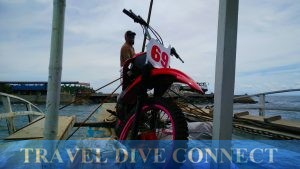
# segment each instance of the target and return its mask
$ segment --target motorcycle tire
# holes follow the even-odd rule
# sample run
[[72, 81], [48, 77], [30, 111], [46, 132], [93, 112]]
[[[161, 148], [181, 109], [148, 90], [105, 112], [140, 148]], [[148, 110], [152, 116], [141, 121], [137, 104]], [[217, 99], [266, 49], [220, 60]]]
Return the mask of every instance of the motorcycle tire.
[[[170, 99], [166, 98], [160, 98], [148, 98], [142, 105], [141, 111], [139, 115], [139, 120], [136, 125], [138, 125], [138, 131], [137, 135], [138, 140], [187, 140], [188, 134], [188, 130], [187, 123], [181, 109]], [[134, 125], [136, 113], [134, 113], [126, 119], [126, 123], [124, 126], [120, 126], [116, 129], [121, 132], [119, 132], [119, 140], [130, 140], [133, 138], [131, 137], [132, 133], [131, 132]]]

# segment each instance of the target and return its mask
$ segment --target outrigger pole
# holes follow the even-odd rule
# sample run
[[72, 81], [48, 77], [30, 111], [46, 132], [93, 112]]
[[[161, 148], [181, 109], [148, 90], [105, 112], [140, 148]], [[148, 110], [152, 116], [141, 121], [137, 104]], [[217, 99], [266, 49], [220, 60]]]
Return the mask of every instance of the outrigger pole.
[[53, 11], [52, 26], [51, 45], [48, 80], [47, 92], [46, 109], [45, 121], [44, 130], [44, 140], [55, 140], [57, 136], [58, 126], [58, 114], [60, 101], [61, 83], [62, 62], [63, 48], [64, 26], [65, 5], [65, 0], [53, 0]]
[[[149, 26], [151, 16], [153, 1], [154, 0], [151, 0], [150, 3], [148, 14], [147, 23]], [[142, 51], [143, 53], [145, 49], [146, 39], [146, 35], [144, 35], [143, 45], [142, 47]]]

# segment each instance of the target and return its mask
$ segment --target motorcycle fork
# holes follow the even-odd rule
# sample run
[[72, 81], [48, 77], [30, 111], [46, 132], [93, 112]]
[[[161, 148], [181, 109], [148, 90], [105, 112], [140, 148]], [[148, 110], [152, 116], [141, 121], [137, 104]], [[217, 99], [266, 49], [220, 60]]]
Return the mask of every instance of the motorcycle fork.
[[135, 118], [133, 123], [133, 127], [131, 135], [131, 139], [136, 140], [138, 139], [138, 129], [139, 125], [141, 122], [140, 118], [141, 120], [142, 118], [141, 119], [142, 114], [141, 112], [142, 108], [142, 104], [144, 99], [143, 96], [139, 96], [138, 95], [137, 102], [135, 110]]
[[147, 99], [148, 96], [147, 91], [147, 85], [150, 78], [150, 74], [152, 67], [149, 65], [145, 65], [145, 66], [142, 71], [142, 78], [141, 83], [140, 92], [138, 92], [136, 105], [135, 110], [135, 118], [133, 123], [133, 127], [131, 135], [131, 139], [135, 140], [139, 139], [138, 136], [138, 131], [139, 125], [141, 122], [141, 121], [143, 114], [141, 113], [142, 107], [145, 103]]

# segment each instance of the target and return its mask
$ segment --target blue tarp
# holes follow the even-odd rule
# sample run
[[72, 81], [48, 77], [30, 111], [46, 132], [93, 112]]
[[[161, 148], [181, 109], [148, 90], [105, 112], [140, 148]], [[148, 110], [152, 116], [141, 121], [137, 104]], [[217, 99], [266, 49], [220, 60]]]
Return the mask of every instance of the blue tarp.
[[[243, 169], [246, 168], [252, 169], [271, 168], [277, 169], [284, 168], [298, 168], [300, 165], [300, 148], [299, 146], [300, 140], [295, 140], [291, 141], [285, 140], [244, 140], [222, 141], [200, 140], [178, 141], [130, 141], [122, 142], [114, 140], [107, 141], [99, 140], [76, 140], [60, 141], [59, 145], [57, 141], [49, 141], [26, 141], [2, 142], [0, 148], [0, 168], [7, 168], [11, 169], [18, 168], [34, 168], [34, 169], [51, 166], [55, 168], [100, 168], [104, 169], [123, 168], [199, 168], [212, 168], [217, 165], [221, 168]], [[56, 150], [54, 145], [58, 145]]]

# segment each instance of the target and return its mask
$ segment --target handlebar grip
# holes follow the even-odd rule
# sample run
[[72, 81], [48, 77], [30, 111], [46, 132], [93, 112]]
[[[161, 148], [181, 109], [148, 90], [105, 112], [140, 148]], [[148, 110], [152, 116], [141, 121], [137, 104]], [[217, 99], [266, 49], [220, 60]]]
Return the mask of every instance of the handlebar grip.
[[123, 9], [123, 13], [124, 13], [128, 16], [134, 20], [136, 20], [136, 18], [135, 14], [132, 13], [132, 11], [129, 11], [125, 9]]
[[134, 20], [134, 22], [140, 23], [141, 24], [145, 26], [149, 26], [148, 25], [143, 19], [144, 18], [142, 18], [139, 16], [138, 16], [135, 14], [130, 10], [129, 11], [125, 9], [123, 9], [123, 13], [124, 13], [128, 16]]

